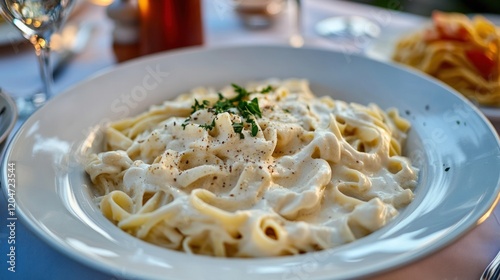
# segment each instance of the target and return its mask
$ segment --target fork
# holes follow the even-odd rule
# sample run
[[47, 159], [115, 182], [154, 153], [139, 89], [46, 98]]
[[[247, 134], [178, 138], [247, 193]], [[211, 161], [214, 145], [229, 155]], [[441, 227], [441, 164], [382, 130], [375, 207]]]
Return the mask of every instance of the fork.
[[500, 279], [500, 251], [496, 256], [486, 268], [482, 275], [481, 276], [480, 280], [496, 280]]

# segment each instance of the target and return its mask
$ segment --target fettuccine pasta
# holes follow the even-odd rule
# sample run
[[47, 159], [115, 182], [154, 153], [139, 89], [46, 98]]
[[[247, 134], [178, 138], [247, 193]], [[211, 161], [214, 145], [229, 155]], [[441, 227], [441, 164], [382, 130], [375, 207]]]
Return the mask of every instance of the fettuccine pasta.
[[499, 54], [500, 40], [500, 29], [481, 16], [475, 16], [472, 20], [463, 14], [434, 12], [432, 24], [423, 30], [402, 39], [398, 42], [393, 56], [394, 60], [414, 67], [443, 81], [470, 99], [481, 105], [500, 106], [500, 58]]
[[225, 87], [219, 92], [209, 88], [198, 88], [173, 100], [152, 108], [143, 114], [111, 123], [106, 132], [105, 151], [89, 156], [86, 170], [101, 195], [97, 200], [102, 213], [120, 228], [130, 234], [151, 243], [171, 249], [190, 253], [222, 257], [267, 257], [298, 254], [330, 248], [356, 240], [381, 228], [398, 215], [400, 209], [412, 201], [418, 171], [401, 152], [410, 123], [401, 117], [395, 109], [384, 111], [374, 104], [366, 106], [337, 101], [329, 97], [318, 98], [310, 91], [307, 80], [269, 80], [249, 84], [244, 88], [236, 85]]

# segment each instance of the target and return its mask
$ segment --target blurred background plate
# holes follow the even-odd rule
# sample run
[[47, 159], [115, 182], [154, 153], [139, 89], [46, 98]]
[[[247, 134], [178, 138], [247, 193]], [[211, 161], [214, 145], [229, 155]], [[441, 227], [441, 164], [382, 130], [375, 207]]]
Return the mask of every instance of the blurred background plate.
[[[414, 26], [406, 26], [403, 28], [398, 28], [398, 27], [388, 30], [384, 30], [376, 40], [373, 40], [371, 44], [366, 48], [365, 53], [368, 57], [382, 61], [390, 61], [396, 44], [399, 39], [405, 36], [422, 29], [424, 25], [428, 23], [432, 19], [423, 17], [421, 18], [412, 18]], [[494, 14], [481, 14], [497, 26], [500, 26], [500, 15]], [[470, 14], [471, 17], [476, 14]]]
[[[392, 57], [397, 41], [404, 36], [422, 29], [424, 25], [428, 23], [431, 20], [427, 18], [422, 18], [419, 25], [418, 19], [414, 22], [415, 26], [395, 29], [391, 30], [386, 30], [365, 49], [365, 54], [369, 57], [377, 60], [392, 63]], [[478, 106], [480, 110], [484, 113], [497, 130], [500, 130], [500, 108]], [[483, 16], [500, 28], [500, 15], [494, 14], [480, 14]], [[477, 14], [469, 14], [472, 17]]]

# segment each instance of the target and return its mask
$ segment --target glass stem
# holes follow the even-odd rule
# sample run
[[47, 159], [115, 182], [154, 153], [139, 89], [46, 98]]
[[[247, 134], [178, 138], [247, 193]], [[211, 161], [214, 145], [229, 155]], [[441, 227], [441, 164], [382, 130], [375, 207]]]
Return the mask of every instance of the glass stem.
[[296, 12], [295, 10], [296, 16], [296, 33], [302, 35], [302, 26], [303, 22], [302, 17], [302, 5], [301, 0], [295, 0], [296, 6]]
[[42, 106], [52, 95], [52, 89], [53, 79], [52, 72], [50, 68], [50, 49], [48, 40], [38, 37], [34, 43], [35, 48], [37, 57], [39, 61], [40, 71], [41, 77], [43, 84], [44, 92], [36, 93], [32, 98], [33, 105], [36, 107]]
[[298, 48], [303, 47], [304, 43], [304, 40], [302, 34], [302, 4], [301, 0], [290, 0], [290, 2], [295, 10], [292, 12], [294, 12], [293, 19], [294, 17], [293, 29], [292, 33], [290, 36], [289, 40], [289, 44], [293, 47]]

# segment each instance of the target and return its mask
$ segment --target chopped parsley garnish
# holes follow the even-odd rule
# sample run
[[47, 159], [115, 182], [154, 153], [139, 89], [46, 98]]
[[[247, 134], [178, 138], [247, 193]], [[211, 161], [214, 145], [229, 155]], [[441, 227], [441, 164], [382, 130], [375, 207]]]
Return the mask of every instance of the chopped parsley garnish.
[[194, 110], [191, 112], [195, 112], [199, 110], [204, 109], [209, 105], [209, 101], [207, 100], [203, 100], [202, 103], [199, 103], [197, 99], [195, 99], [195, 104], [190, 107]]
[[[258, 100], [256, 97], [249, 101], [249, 96], [254, 93], [266, 94], [272, 91], [273, 87], [269, 85], [260, 91], [248, 91], [244, 88], [236, 84], [232, 84], [233, 89], [237, 95], [235, 97], [231, 98], [224, 97], [221, 93], [218, 93], [218, 99], [212, 107], [207, 99], [200, 102], [196, 99], [194, 104], [191, 106], [192, 110], [191, 115], [197, 111], [205, 109], [215, 114], [218, 114], [226, 112], [233, 114], [239, 114], [246, 122], [234, 122], [232, 125], [235, 132], [239, 134], [241, 139], [245, 138], [242, 132], [245, 124], [245, 123], [251, 126], [251, 135], [256, 136], [258, 132], [258, 126], [255, 119], [263, 116], [259, 106]], [[215, 127], [215, 116], [211, 123], [198, 125], [201, 127], [209, 131]], [[192, 117], [188, 117], [181, 126], [185, 129]]]
[[210, 124], [201, 124], [200, 127], [201, 127], [208, 131], [212, 130], [215, 126], [215, 117]]
[[245, 138], [244, 137], [242, 133], [243, 127], [243, 122], [238, 123], [236, 122], [232, 124], [234, 131], [239, 134], [241, 139]]
[[265, 94], [271, 92], [273, 89], [274, 88], [270, 85], [267, 86], [267, 87], [260, 91], [260, 93]]

